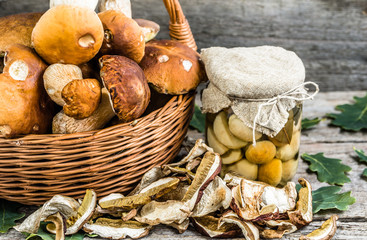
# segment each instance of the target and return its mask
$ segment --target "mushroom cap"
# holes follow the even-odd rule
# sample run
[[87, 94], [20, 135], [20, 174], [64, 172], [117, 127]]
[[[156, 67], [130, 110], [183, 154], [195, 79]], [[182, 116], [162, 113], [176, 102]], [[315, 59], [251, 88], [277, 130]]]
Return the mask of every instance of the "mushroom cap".
[[277, 186], [280, 182], [282, 178], [282, 161], [278, 159], [273, 159], [273, 160], [265, 164], [260, 165], [258, 171], [258, 180], [269, 184], [275, 186]]
[[4, 71], [0, 76], [0, 131], [7, 137], [11, 137], [22, 134], [38, 133], [36, 134], [46, 133], [50, 128], [55, 106], [48, 96], [43, 86], [42, 75], [47, 65], [28, 47], [21, 45], [14, 45], [8, 48], [5, 60], [5, 66]]
[[270, 141], [265, 140], [263, 141], [258, 141], [255, 146], [251, 144], [248, 148], [245, 154], [246, 155], [246, 159], [251, 162], [257, 164], [264, 164], [269, 162], [275, 157], [276, 153], [276, 148], [274, 144]]
[[149, 20], [143, 19], [134, 19], [141, 28], [143, 32], [145, 40], [145, 42], [147, 42], [155, 38], [156, 34], [157, 35], [160, 30], [160, 25], [155, 22]]
[[64, 106], [65, 102], [62, 97], [62, 91], [65, 86], [70, 82], [76, 79], [82, 79], [82, 73], [81, 69], [77, 66], [72, 64], [62, 64], [56, 63], [48, 66], [43, 75], [44, 88], [45, 88], [47, 93], [54, 102], [61, 106]]
[[103, 41], [103, 26], [97, 15], [93, 10], [86, 8], [68, 5], [59, 5], [48, 10], [40, 19], [33, 30], [32, 35], [32, 43], [36, 51], [44, 60], [50, 64], [57, 63], [65, 63], [78, 65], [89, 61], [98, 53]]
[[142, 30], [139, 26], [133, 19], [129, 18], [123, 13], [120, 11], [113, 10], [109, 10], [97, 14], [102, 22], [105, 34], [103, 44], [100, 50], [100, 55], [104, 55], [111, 54], [121, 55], [131, 59], [138, 63], [140, 62], [144, 55], [145, 49], [145, 40], [144, 35]]
[[116, 10], [120, 11], [126, 15], [127, 17], [131, 18], [132, 16], [131, 1], [129, 0], [101, 0], [100, 3], [99, 8], [99, 12], [102, 12], [110, 10]]
[[144, 112], [148, 105], [150, 100], [150, 90], [146, 79], [142, 70], [137, 63], [130, 59], [122, 56], [112, 55], [104, 55], [100, 60], [101, 70], [100, 74], [104, 85], [110, 93], [111, 101], [116, 114], [121, 121], [128, 122], [140, 117]]
[[17, 44], [21, 44], [31, 48], [31, 37], [33, 29], [36, 24], [42, 15], [42, 13], [22, 13], [20, 14], [13, 15], [2, 17], [0, 19], [0, 30], [1, 34], [0, 41], [0, 52], [5, 52], [6, 49], [11, 45]]
[[67, 115], [76, 119], [82, 119], [91, 116], [94, 111], [96, 110], [99, 105], [101, 98], [101, 87], [97, 79], [77, 79], [72, 81], [65, 86], [62, 91], [62, 97], [66, 104], [63, 107], [64, 113]]
[[146, 44], [144, 59], [141, 60], [140, 64], [148, 81], [158, 92], [168, 94], [183, 94], [195, 89], [198, 85], [205, 75], [204, 70], [201, 63], [199, 54], [187, 46], [177, 41], [171, 40], [152, 40]]
[[81, 0], [50, 0], [50, 8], [54, 7], [58, 5], [71, 5], [83, 7], [89, 8], [94, 11], [96, 9], [98, 2], [98, 0], [87, 0], [89, 1]]

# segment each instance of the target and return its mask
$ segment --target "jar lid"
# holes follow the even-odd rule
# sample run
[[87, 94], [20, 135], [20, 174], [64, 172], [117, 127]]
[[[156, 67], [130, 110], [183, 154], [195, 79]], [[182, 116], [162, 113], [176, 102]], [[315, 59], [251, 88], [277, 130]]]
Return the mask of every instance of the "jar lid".
[[[272, 137], [276, 135], [284, 126], [287, 121], [289, 114], [288, 112], [298, 104], [308, 99], [312, 99], [318, 91], [318, 85], [311, 82], [304, 83], [305, 77], [305, 69], [301, 60], [294, 52], [286, 50], [280, 47], [266, 46], [261, 46], [257, 47], [241, 47], [228, 49], [223, 47], [214, 47], [202, 50], [201, 55], [207, 75], [210, 81], [209, 86], [203, 91], [202, 98], [202, 112], [216, 113], [226, 108], [231, 107], [233, 111], [248, 127]], [[316, 89], [312, 95], [308, 94], [305, 88], [307, 84], [312, 84]]]
[[285, 50], [284, 48], [271, 46], [261, 46], [257, 47], [240, 47], [228, 49], [223, 47], [214, 47], [202, 50], [201, 57], [205, 64], [205, 68], [210, 82], [226, 95], [237, 97], [252, 99], [267, 98], [271, 98], [287, 91], [303, 83], [305, 79], [305, 68], [301, 60], [294, 52]]

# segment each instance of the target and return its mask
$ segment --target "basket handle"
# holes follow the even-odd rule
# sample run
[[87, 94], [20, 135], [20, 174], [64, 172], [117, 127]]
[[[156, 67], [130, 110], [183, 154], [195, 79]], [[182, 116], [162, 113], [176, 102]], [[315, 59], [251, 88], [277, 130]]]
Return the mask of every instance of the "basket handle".
[[178, 0], [163, 0], [164, 3], [168, 13], [170, 17], [169, 28], [170, 36], [171, 38], [179, 41], [180, 42], [185, 44], [196, 51], [197, 50], [197, 46], [192, 33], [188, 22], [186, 18], [185, 17], [180, 4]]

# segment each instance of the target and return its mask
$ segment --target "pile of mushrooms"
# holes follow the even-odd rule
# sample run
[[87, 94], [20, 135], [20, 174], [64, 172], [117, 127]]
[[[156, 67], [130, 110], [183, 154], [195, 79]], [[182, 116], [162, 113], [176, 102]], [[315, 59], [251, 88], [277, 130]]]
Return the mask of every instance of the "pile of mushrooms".
[[[173, 95], [184, 94], [195, 89], [205, 75], [198, 53], [178, 41], [168, 40], [154, 40], [160, 29], [157, 23], [143, 19], [131, 19], [131, 0], [104, 0], [100, 2], [98, 15], [95, 11], [98, 0], [50, 0], [50, 9], [44, 13], [19, 15], [0, 18], [5, 38], [0, 37], [0, 57], [4, 57], [3, 72], [0, 76], [3, 80], [0, 84], [0, 103], [7, 107], [0, 110], [0, 134], [9, 138], [32, 133], [39, 134], [49, 133], [52, 126], [52, 134], [67, 134], [102, 129], [116, 117], [115, 123], [124, 123], [132, 121], [142, 116], [151, 103], [150, 111], [158, 108], [156, 99], [151, 100], [151, 92], [154, 88], [159, 94], [169, 94]], [[12, 29], [6, 29], [4, 25], [10, 25]]]
[[[56, 234], [56, 239], [62, 239], [62, 236], [72, 234], [81, 229], [88, 233], [95, 234], [101, 237], [113, 239], [120, 239], [128, 237], [137, 238], [146, 236], [153, 227], [159, 224], [163, 224], [177, 229], [179, 233], [185, 232], [191, 223], [199, 233], [212, 237], [237, 237], [241, 236], [249, 240], [264, 238], [280, 238], [285, 234], [289, 234], [309, 224], [312, 220], [312, 202], [311, 187], [308, 181], [302, 178], [298, 181], [302, 187], [298, 194], [295, 187], [295, 183], [290, 182], [283, 188], [277, 188], [265, 183], [248, 180], [228, 173], [223, 179], [218, 176], [221, 169], [221, 157], [205, 144], [200, 138], [187, 156], [178, 162], [153, 168], [145, 174], [136, 188], [126, 196], [119, 193], [115, 193], [102, 198], [97, 202], [96, 193], [92, 190], [87, 190], [85, 197], [80, 203], [74, 199], [56, 195], [14, 229], [21, 232], [36, 233], [42, 220], [52, 222], [47, 225], [47, 230]], [[327, 224], [331, 237], [335, 232], [335, 219]]]

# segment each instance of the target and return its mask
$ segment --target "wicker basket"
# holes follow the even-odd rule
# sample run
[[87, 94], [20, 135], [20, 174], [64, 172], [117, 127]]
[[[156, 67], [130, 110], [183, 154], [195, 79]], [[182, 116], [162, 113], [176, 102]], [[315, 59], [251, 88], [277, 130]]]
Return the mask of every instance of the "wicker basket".
[[[133, 124], [129, 123], [116, 125], [102, 130], [62, 135], [57, 134], [41, 135], [30, 135], [15, 139], [5, 139], [0, 136], [0, 198], [28, 205], [38, 205], [42, 204], [56, 194], [60, 194], [76, 198], [81, 198], [87, 188], [92, 188], [102, 197], [114, 192], [125, 193], [133, 189], [140, 180], [142, 175], [154, 166], [164, 164], [172, 160], [178, 154], [192, 116], [195, 94], [187, 94], [179, 96], [173, 96], [165, 106], [139, 119]], [[170, 36], [188, 45], [196, 51], [196, 45], [187, 21], [184, 16], [178, 0], [163, 0], [170, 17]]]

